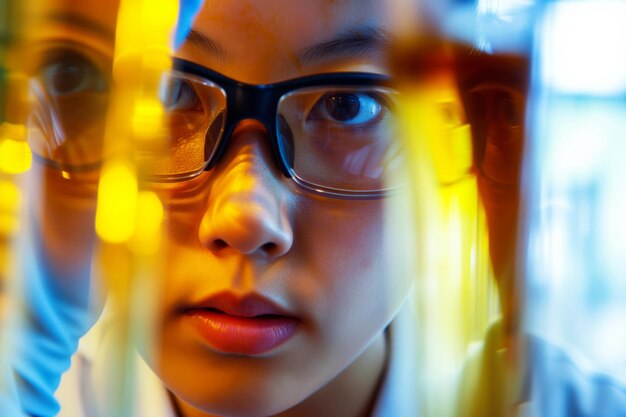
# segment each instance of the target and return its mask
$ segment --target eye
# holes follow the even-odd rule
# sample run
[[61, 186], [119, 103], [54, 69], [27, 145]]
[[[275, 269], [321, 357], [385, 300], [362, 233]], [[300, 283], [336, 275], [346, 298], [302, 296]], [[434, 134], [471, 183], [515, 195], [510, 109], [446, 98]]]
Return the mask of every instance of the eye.
[[92, 91], [97, 92], [107, 91], [107, 83], [100, 72], [91, 61], [77, 52], [69, 51], [55, 51], [40, 68], [39, 73], [39, 77], [47, 92], [53, 97], [58, 97]]
[[196, 110], [200, 104], [200, 99], [192, 85], [189, 82], [179, 78], [172, 77], [167, 80], [161, 99], [164, 105], [168, 110], [173, 111]]
[[384, 107], [377, 95], [359, 92], [329, 92], [322, 96], [314, 106], [309, 115], [309, 119], [330, 121], [349, 126], [353, 126], [366, 125], [375, 121], [383, 113]]

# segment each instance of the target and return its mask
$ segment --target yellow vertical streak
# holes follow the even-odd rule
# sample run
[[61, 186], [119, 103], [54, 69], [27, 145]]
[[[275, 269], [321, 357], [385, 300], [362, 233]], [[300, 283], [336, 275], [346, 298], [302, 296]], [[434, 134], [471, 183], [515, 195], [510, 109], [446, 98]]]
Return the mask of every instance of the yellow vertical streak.
[[[149, 353], [153, 347], [153, 327], [159, 295], [160, 245], [164, 211], [159, 198], [142, 179], [145, 171], [150, 172], [151, 152], [158, 152], [167, 138], [164, 129], [164, 112], [159, 97], [161, 77], [171, 66], [171, 41], [178, 12], [178, 0], [122, 0], [118, 16], [113, 72], [115, 86], [105, 135], [105, 154], [116, 155], [112, 160], [105, 161], [100, 182], [96, 218], [96, 231], [101, 240], [100, 269], [110, 290], [111, 304], [118, 319], [115, 334], [115, 351], [110, 363], [106, 397], [110, 399], [106, 415], [130, 415], [134, 405], [135, 392], [136, 346]], [[137, 149], [141, 149], [141, 166], [137, 165]]]
[[135, 228], [135, 212], [137, 196], [137, 180], [133, 165], [128, 160], [118, 159], [108, 162], [103, 168], [99, 185], [96, 218], [96, 231], [103, 241], [111, 243], [125, 243], [133, 236]]
[[421, 415], [428, 417], [446, 417], [454, 415], [460, 372], [465, 362], [469, 346], [483, 337], [489, 323], [497, 314], [495, 298], [496, 294], [489, 265], [486, 228], [475, 179], [470, 173], [472, 164], [472, 146], [470, 128], [465, 122], [452, 75], [443, 73], [440, 78], [435, 77], [423, 83], [403, 86], [403, 100], [399, 107], [399, 116], [409, 157], [409, 165], [415, 186], [413, 191], [419, 253], [416, 257], [419, 263], [415, 299], [417, 310], [417, 329], [421, 342], [419, 356], [421, 384], [418, 388], [422, 406]]
[[161, 227], [163, 220], [163, 206], [159, 198], [154, 192], [148, 191], [140, 191], [137, 197], [137, 216], [136, 227], [132, 243], [132, 247], [134, 252], [141, 255], [148, 256], [156, 254], [159, 248], [158, 246], [160, 239]]
[[32, 155], [28, 144], [26, 140], [25, 126], [21, 124], [14, 124], [7, 122], [0, 124], [0, 172], [7, 174], [20, 174], [25, 172], [30, 168], [32, 160]]
[[23, 211], [26, 196], [23, 185], [25, 176], [31, 165], [31, 155], [25, 126], [29, 112], [28, 90], [27, 78], [23, 71], [28, 65], [30, 57], [23, 46], [23, 42], [28, 29], [28, 18], [31, 14], [32, 3], [28, 0], [17, 2], [0, 2], [0, 67], [4, 72], [2, 90], [5, 96], [0, 96], [1, 103], [0, 126], [0, 393], [7, 394], [11, 383], [8, 378], [13, 376], [8, 370], [10, 359], [13, 355], [8, 342], [14, 339], [23, 311], [19, 308], [22, 302], [19, 290], [18, 252], [19, 242], [23, 237]]
[[23, 196], [21, 191], [17, 185], [12, 181], [5, 179], [0, 179], [0, 235], [4, 239], [8, 240], [16, 237], [20, 228], [19, 215], [22, 205]]

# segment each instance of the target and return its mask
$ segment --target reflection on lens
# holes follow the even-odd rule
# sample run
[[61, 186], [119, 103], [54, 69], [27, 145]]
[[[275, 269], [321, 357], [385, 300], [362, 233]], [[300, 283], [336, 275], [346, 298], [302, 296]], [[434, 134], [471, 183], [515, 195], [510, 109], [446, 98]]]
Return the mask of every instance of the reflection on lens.
[[225, 118], [226, 96], [222, 89], [208, 81], [177, 72], [172, 72], [163, 78], [161, 99], [166, 113], [168, 133], [167, 145], [157, 158], [150, 161], [150, 168], [156, 180], [168, 180], [195, 175], [204, 169], [206, 164], [222, 134]]
[[207, 131], [206, 135], [204, 157], [204, 161], [209, 161], [211, 158], [217, 147], [217, 144], [222, 135], [224, 129], [225, 119], [225, 110], [221, 110], [217, 115], [212, 121]]
[[[48, 57], [31, 83], [31, 89], [36, 102], [31, 118], [30, 144], [36, 157], [45, 164], [69, 173], [79, 173], [97, 170], [105, 158], [103, 144], [110, 93], [110, 89], [103, 75], [90, 60], [76, 52], [58, 52]], [[156, 180], [170, 180], [192, 176], [203, 170], [222, 134], [225, 118], [226, 97], [223, 90], [208, 81], [176, 72], [171, 72], [163, 76], [160, 97], [164, 112], [166, 124], [165, 146], [143, 150], [139, 142], [136, 156], [138, 165], [146, 171]]]
[[283, 155], [290, 164], [291, 173], [296, 180], [316, 189], [332, 191], [377, 192], [400, 185], [389, 181], [393, 178], [398, 178], [397, 171], [402, 168], [403, 153], [397, 135], [393, 104], [397, 95], [396, 91], [380, 87], [319, 87], [299, 90], [287, 94], [280, 100], [278, 108], [278, 135]]

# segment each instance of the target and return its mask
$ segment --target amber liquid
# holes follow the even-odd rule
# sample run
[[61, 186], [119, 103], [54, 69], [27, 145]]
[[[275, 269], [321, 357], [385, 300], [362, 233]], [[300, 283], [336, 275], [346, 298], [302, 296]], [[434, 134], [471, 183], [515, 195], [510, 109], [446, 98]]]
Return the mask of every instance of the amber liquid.
[[[429, 37], [417, 36], [397, 43], [390, 51], [389, 60], [394, 78], [398, 82], [400, 90], [422, 86], [435, 83], [438, 77], [445, 77], [456, 85], [466, 120], [472, 130], [474, 170], [503, 185], [519, 184], [524, 137], [526, 102], [528, 94], [530, 75], [530, 64], [529, 53], [513, 53], [509, 52], [485, 53], [470, 45], [456, 42], [434, 36]], [[498, 159], [489, 159], [487, 147], [498, 152]]]

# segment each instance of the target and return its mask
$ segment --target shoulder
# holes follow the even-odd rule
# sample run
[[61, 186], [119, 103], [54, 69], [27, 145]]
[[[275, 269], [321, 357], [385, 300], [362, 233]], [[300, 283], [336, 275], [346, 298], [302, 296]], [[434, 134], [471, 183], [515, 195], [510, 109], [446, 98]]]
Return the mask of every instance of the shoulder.
[[581, 361], [577, 360], [563, 349], [535, 336], [526, 336], [528, 348], [524, 365], [517, 376], [517, 380], [506, 372], [500, 342], [501, 336], [501, 325], [497, 321], [490, 328], [484, 341], [474, 344], [464, 366], [459, 392], [458, 417], [499, 416], [512, 414], [521, 416], [544, 417], [566, 416], [571, 417], [621, 417], [626, 415], [626, 386], [610, 376], [596, 372], [581, 365]]
[[626, 385], [608, 375], [596, 372], [592, 369], [587, 369], [562, 349], [538, 338], [533, 338], [533, 345], [531, 376], [532, 386], [530, 395], [538, 400], [539, 405], [537, 411], [546, 416], [555, 415], [566, 415], [572, 417], [620, 417], [626, 415]]

